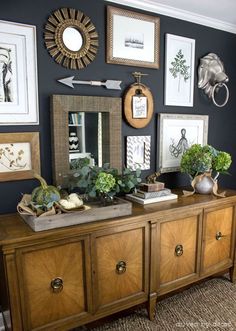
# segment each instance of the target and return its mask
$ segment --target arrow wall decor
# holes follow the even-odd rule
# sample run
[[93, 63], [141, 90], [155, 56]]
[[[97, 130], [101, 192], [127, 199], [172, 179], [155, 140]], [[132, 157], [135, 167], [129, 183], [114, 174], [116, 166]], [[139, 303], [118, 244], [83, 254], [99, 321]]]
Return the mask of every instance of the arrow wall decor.
[[64, 78], [57, 81], [68, 86], [72, 88], [74, 88], [74, 84], [78, 84], [96, 86], [103, 86], [107, 88], [108, 89], [112, 89], [119, 90], [121, 89], [120, 85], [122, 81], [114, 80], [106, 80], [105, 82], [99, 81], [88, 81], [78, 80], [74, 80], [74, 76], [69, 77], [65, 78]]

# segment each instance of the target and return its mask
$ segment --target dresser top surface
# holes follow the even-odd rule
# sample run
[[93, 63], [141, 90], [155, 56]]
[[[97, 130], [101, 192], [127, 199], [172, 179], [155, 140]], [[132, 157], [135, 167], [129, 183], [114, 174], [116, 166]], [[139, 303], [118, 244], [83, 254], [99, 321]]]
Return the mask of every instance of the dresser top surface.
[[145, 205], [141, 205], [133, 202], [132, 215], [120, 217], [106, 220], [87, 223], [38, 232], [34, 232], [17, 213], [11, 214], [0, 215], [0, 246], [23, 242], [27, 242], [33, 240], [40, 240], [49, 238], [55, 239], [59, 239], [66, 236], [83, 235], [97, 230], [101, 230], [110, 227], [124, 225], [130, 222], [137, 222], [150, 220], [153, 218], [163, 216], [169, 213], [175, 213], [181, 211], [192, 211], [196, 209], [218, 206], [223, 206], [230, 203], [236, 203], [236, 191], [232, 190], [226, 190], [226, 197], [222, 198], [211, 195], [203, 195], [195, 194], [191, 196], [184, 197], [181, 190], [173, 190], [173, 193], [178, 194], [178, 198], [179, 199]]

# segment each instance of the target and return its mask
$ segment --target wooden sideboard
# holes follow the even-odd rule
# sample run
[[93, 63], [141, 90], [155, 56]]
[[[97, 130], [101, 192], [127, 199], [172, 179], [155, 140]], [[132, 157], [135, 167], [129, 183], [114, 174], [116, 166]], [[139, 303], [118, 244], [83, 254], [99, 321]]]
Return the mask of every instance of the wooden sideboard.
[[149, 318], [153, 318], [157, 298], [163, 295], [217, 273], [229, 270], [231, 281], [236, 281], [235, 254], [235, 218], [236, 192], [228, 190], [226, 199], [208, 195], [195, 195], [170, 201], [142, 206], [133, 203], [133, 213], [129, 216], [39, 232], [33, 232], [17, 214], [0, 215], [0, 245], [1, 249], [0, 276], [0, 291], [1, 307], [8, 325], [7, 329], [15, 331], [46, 330], [69, 330], [75, 327], [142, 303], [147, 303]]

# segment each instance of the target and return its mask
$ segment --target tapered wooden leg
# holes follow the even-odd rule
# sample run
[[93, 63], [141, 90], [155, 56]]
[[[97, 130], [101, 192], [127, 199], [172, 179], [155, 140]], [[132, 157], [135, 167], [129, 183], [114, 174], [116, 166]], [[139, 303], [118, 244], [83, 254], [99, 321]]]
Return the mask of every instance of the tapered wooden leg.
[[232, 283], [236, 283], [236, 267], [234, 264], [234, 266], [230, 268], [229, 272], [230, 276], [230, 280]]
[[148, 308], [148, 315], [150, 320], [153, 320], [155, 316], [156, 301], [157, 297], [156, 293], [153, 293], [149, 295]]

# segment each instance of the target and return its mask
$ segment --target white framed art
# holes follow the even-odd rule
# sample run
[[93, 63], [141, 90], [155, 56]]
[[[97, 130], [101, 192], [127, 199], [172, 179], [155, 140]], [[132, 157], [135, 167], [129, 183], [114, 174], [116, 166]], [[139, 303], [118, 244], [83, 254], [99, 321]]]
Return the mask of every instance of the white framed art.
[[126, 166], [133, 171], [137, 169], [145, 170], [150, 169], [150, 164], [151, 140], [151, 136], [127, 136], [127, 144], [126, 149], [127, 147], [126, 158]]
[[160, 135], [159, 140], [160, 141], [159, 148], [159, 163], [158, 168], [160, 169], [161, 173], [179, 171], [181, 158], [185, 150], [186, 150], [194, 144], [206, 145], [208, 136], [208, 115], [197, 115], [175, 114], [163, 114], [159, 114]]
[[170, 34], [166, 34], [165, 43], [165, 87], [164, 104], [172, 106], [180, 106], [193, 107], [194, 85], [194, 74], [195, 52], [195, 40], [193, 39]]
[[5, 21], [0, 21], [0, 106], [0, 125], [35, 125], [39, 124], [38, 105], [37, 63], [36, 42], [36, 28], [35, 26]]
[[119, 64], [152, 68], [159, 68], [160, 42], [160, 20], [158, 17], [144, 14], [115, 7], [109, 6], [107, 8], [107, 63]]

